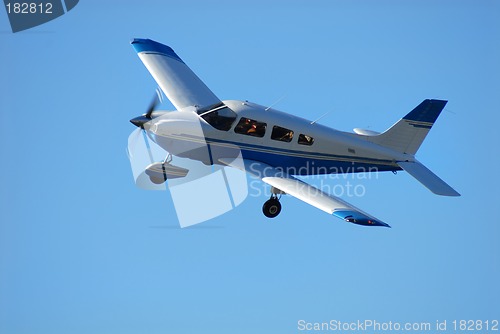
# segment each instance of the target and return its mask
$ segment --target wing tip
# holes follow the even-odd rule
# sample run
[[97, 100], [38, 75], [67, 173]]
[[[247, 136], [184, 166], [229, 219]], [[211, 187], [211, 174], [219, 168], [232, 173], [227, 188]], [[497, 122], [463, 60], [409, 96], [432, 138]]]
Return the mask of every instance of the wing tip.
[[366, 226], [378, 226], [391, 228], [391, 226], [379, 220], [372, 217], [367, 216], [359, 212], [351, 210], [339, 210], [333, 212], [333, 215], [347, 222], [359, 225]]
[[436, 194], [441, 196], [454, 197], [461, 197], [461, 194], [454, 189], [449, 186], [448, 187], [450, 188], [444, 190], [440, 189], [439, 191], [432, 191]]
[[172, 48], [168, 46], [155, 41], [150, 39], [137, 38], [133, 38], [130, 43], [134, 48], [137, 53], [147, 52], [150, 53], [157, 53], [165, 55], [177, 60], [183, 62], [180, 57], [176, 54]]

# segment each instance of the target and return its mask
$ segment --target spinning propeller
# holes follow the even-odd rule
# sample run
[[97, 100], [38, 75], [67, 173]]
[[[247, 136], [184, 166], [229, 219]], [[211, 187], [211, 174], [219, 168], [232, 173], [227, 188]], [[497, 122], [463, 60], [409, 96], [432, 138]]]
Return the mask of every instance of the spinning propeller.
[[136, 184], [140, 188], [148, 190], [165, 190], [166, 188], [164, 184], [154, 183], [145, 172], [146, 168], [155, 162], [164, 160], [168, 153], [155, 143], [149, 140], [147, 132], [149, 129], [149, 123], [154, 118], [153, 114], [157, 109], [159, 105], [163, 102], [163, 96], [160, 90], [158, 88], [153, 98], [146, 111], [147, 112], [142, 115], [132, 119], [129, 121], [137, 127], [129, 137], [127, 151]]
[[[191, 226], [210, 219], [230, 210], [242, 202], [247, 194], [246, 174], [236, 169], [213, 163], [222, 155], [226, 158], [241, 158], [239, 147], [221, 147], [210, 145], [204, 140], [191, 140], [191, 138], [205, 138], [200, 118], [193, 106], [172, 112], [160, 111], [158, 109], [162, 102], [161, 92], [157, 92], [144, 114], [129, 121], [137, 127], [129, 136], [127, 150], [135, 182], [138, 187], [147, 190], [165, 190], [168, 186], [181, 227]], [[196, 210], [192, 209], [196, 202]]]

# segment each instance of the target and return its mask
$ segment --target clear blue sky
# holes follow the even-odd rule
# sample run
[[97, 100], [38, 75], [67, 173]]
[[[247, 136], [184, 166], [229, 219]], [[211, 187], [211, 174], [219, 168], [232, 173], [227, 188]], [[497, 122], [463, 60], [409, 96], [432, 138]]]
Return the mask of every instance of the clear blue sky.
[[[296, 333], [297, 321], [364, 320], [403, 322], [472, 319], [498, 319], [500, 315], [499, 171], [500, 5], [497, 1], [376, 1], [244, 1], [81, 1], [71, 12], [42, 26], [12, 35], [5, 11], [0, 10], [1, 61], [0, 66], [0, 141], [2, 155], [0, 169], [0, 334], [113, 333]], [[283, 210], [278, 219], [266, 220], [260, 209], [266, 198], [250, 198], [235, 210], [192, 229], [179, 229], [169, 194], [135, 189], [125, 149], [129, 133], [135, 128], [127, 121], [145, 111], [156, 85], [128, 42], [134, 37], [151, 38], [171, 46], [221, 99], [246, 99], [267, 105], [286, 95], [276, 108], [313, 120], [330, 110], [320, 123], [347, 131], [357, 126], [382, 131], [426, 98], [445, 98], [450, 102], [416, 156], [461, 193], [460, 199], [435, 196], [404, 172], [358, 181], [367, 189], [364, 197], [346, 199], [392, 225], [392, 229], [359, 227], [342, 221], [293, 198], [282, 198]]]

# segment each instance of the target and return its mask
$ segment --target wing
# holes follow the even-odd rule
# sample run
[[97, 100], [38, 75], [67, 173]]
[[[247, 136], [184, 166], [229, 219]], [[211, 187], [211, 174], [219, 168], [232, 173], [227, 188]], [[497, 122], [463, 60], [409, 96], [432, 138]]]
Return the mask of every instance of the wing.
[[170, 47], [148, 39], [134, 39], [131, 43], [142, 61], [157, 83], [177, 110], [190, 106], [207, 107], [221, 103], [220, 99], [211, 91], [181, 59]]
[[311, 205], [348, 222], [369, 226], [381, 226], [390, 227], [389, 225], [366, 213], [337, 197], [327, 194], [319, 189], [300, 180], [278, 169], [264, 163], [250, 160], [238, 161], [226, 159], [220, 159], [220, 162], [233, 167], [244, 170], [249, 173], [260, 178], [264, 182]]

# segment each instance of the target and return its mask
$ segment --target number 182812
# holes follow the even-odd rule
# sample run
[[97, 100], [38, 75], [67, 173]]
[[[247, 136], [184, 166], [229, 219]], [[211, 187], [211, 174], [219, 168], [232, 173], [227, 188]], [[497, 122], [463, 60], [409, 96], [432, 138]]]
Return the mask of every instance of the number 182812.
[[52, 14], [52, 10], [53, 6], [51, 2], [45, 3], [17, 3], [19, 2], [10, 3], [10, 2], [6, 4], [6, 7], [8, 14], [14, 13], [15, 14]]

